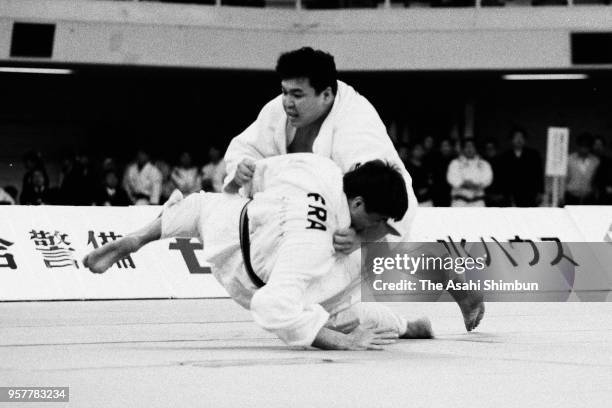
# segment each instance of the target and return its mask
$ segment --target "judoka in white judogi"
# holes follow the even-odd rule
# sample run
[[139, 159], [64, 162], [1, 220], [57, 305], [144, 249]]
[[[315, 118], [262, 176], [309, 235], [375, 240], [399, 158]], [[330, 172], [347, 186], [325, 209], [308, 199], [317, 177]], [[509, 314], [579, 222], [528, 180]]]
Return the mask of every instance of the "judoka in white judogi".
[[[361, 95], [350, 86], [341, 81], [337, 81], [338, 87], [331, 110], [323, 122], [312, 146], [312, 153], [332, 159], [339, 167], [342, 173], [352, 170], [360, 163], [378, 159], [391, 163], [400, 170], [406, 182], [409, 201], [409, 208], [404, 218], [398, 222], [389, 222], [400, 234], [403, 240], [408, 240], [411, 223], [414, 218], [418, 204], [412, 188], [412, 180], [400, 159], [375, 108]], [[233, 180], [239, 163], [245, 159], [257, 160], [262, 158], [286, 154], [294, 136], [293, 132], [288, 131], [288, 118], [283, 106], [281, 94], [265, 105], [254, 122], [244, 131], [233, 139], [226, 152], [225, 159], [227, 167], [226, 186]]]
[[254, 176], [248, 188], [254, 199], [248, 204], [252, 264], [255, 272], [267, 284], [259, 290], [245, 271], [239, 240], [238, 220], [242, 209], [248, 200], [238, 195], [209, 193], [195, 194], [165, 209], [162, 214], [162, 237], [201, 237], [204, 245], [205, 258], [213, 264], [213, 274], [240, 305], [251, 310], [254, 319], [261, 327], [274, 333], [289, 345], [310, 345], [323, 325], [339, 324], [357, 318], [364, 324], [394, 328], [401, 337], [406, 331], [407, 321], [380, 304], [359, 304], [359, 298], [350, 294], [355, 285], [360, 265], [352, 263], [350, 257], [335, 252], [332, 243], [333, 231], [350, 226], [350, 215], [346, 198], [342, 189], [342, 172], [331, 160], [311, 154], [292, 154], [265, 159], [258, 162]]

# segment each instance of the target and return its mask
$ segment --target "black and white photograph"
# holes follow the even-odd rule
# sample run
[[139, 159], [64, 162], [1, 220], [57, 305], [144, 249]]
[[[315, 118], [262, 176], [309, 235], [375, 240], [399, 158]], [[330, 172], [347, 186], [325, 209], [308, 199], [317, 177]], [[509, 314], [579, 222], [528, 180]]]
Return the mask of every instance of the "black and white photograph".
[[337, 408], [404, 407], [609, 407], [612, 403], [612, 7], [609, 0], [0, 0], [0, 406]]

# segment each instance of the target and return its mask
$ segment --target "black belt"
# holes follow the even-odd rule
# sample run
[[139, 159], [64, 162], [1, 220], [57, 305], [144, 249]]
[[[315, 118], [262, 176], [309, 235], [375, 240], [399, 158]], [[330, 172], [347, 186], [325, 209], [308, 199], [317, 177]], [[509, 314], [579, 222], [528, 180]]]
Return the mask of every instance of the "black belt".
[[247, 207], [250, 201], [244, 205], [244, 206], [240, 214], [239, 227], [239, 232], [240, 244], [243, 261], [247, 274], [255, 286], [259, 288], [263, 287], [265, 284], [255, 273], [251, 263], [250, 252], [249, 223], [247, 212]]

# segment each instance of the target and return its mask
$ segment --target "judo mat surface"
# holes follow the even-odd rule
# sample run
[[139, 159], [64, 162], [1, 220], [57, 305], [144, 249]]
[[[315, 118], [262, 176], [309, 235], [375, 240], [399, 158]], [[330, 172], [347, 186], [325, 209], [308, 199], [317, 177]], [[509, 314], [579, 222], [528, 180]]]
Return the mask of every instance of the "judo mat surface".
[[612, 407], [612, 303], [487, 303], [487, 313], [479, 328], [474, 333], [466, 333], [457, 306], [452, 303], [393, 303], [388, 306], [410, 318], [429, 315], [436, 337], [432, 340], [401, 340], [382, 351], [353, 352], [290, 348], [252, 323], [249, 313], [227, 299], [191, 299], [187, 300], [160, 300], [0, 303], [0, 386], [70, 386], [70, 403], [0, 403], [0, 406], [151, 407], [462, 407]]

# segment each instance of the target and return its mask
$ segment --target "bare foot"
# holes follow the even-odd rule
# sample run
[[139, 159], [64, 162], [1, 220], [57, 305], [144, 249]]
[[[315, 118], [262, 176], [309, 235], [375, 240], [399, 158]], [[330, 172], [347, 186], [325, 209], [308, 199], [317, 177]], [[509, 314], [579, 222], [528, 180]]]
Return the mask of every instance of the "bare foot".
[[485, 307], [482, 294], [478, 292], [470, 292], [470, 294], [457, 302], [461, 310], [463, 317], [466, 330], [469, 332], [476, 328], [479, 324], [483, 317], [485, 312]]
[[115, 241], [113, 241], [96, 249], [85, 256], [83, 260], [84, 266], [88, 268], [91, 272], [99, 274], [103, 273], [115, 263], [120, 260], [128, 256], [132, 251], [133, 244], [130, 237], [126, 237]]
[[424, 317], [407, 323], [407, 328], [406, 333], [399, 337], [402, 339], [430, 339], [434, 338], [432, 329], [431, 324], [428, 318]]

